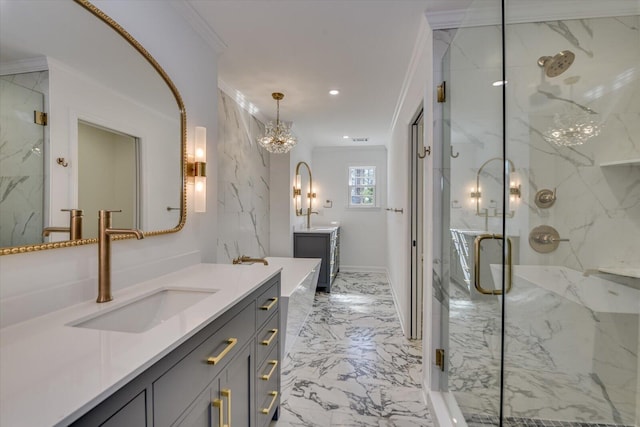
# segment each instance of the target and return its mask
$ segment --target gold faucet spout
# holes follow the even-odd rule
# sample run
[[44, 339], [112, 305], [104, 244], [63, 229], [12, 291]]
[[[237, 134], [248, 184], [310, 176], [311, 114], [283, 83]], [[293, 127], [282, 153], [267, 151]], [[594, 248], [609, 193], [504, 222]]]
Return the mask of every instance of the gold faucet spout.
[[111, 236], [118, 235], [134, 235], [138, 239], [144, 239], [144, 234], [141, 230], [133, 229], [111, 228], [112, 218], [112, 212], [122, 212], [120, 211], [99, 210], [98, 255], [98, 262], [99, 266], [98, 271], [98, 296], [96, 302], [99, 303], [107, 302], [112, 300], [111, 287]]
[[268, 265], [268, 261], [266, 259], [262, 258], [252, 258], [244, 255], [239, 257], [232, 260], [232, 263], [235, 264], [250, 263], [259, 262], [264, 264], [265, 266]]
[[104, 231], [108, 235], [134, 235], [139, 240], [144, 238], [144, 234], [141, 230], [135, 229], [123, 229], [113, 228], [109, 228]]
[[47, 237], [51, 234], [49, 233], [57, 232], [61, 232], [70, 233], [70, 228], [68, 227], [45, 227], [43, 230], [42, 235], [43, 237]]

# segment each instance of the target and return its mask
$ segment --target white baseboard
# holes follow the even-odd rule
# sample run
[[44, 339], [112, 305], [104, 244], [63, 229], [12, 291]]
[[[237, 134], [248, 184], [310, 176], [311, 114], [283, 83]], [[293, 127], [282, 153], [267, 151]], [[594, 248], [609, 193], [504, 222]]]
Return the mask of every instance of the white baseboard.
[[398, 300], [397, 293], [396, 295], [395, 288], [391, 280], [390, 275], [387, 269], [385, 269], [386, 274], [390, 287], [396, 313], [399, 319], [402, 331], [404, 336], [406, 337], [408, 336], [404, 321]]
[[362, 266], [344, 265], [340, 265], [340, 272], [364, 272], [387, 273], [386, 267], [372, 266]]
[[450, 392], [442, 392], [430, 390], [427, 384], [423, 382], [423, 394], [432, 417], [434, 424], [438, 427], [467, 427], [467, 424], [453, 396]]

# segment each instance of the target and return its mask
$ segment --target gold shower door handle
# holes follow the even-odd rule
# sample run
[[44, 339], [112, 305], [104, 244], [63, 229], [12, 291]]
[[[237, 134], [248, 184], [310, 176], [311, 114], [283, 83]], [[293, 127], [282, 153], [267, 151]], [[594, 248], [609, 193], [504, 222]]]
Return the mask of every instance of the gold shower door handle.
[[[483, 234], [476, 237], [474, 243], [475, 248], [474, 259], [474, 285], [478, 292], [487, 295], [502, 295], [502, 290], [485, 289], [480, 282], [481, 241], [491, 239], [500, 240], [504, 240], [504, 236], [497, 234]], [[507, 280], [506, 293], [510, 292], [512, 285], [513, 270], [512, 259], [512, 243], [511, 238], [507, 237], [507, 250], [506, 265], [508, 269], [508, 273], [506, 277]]]

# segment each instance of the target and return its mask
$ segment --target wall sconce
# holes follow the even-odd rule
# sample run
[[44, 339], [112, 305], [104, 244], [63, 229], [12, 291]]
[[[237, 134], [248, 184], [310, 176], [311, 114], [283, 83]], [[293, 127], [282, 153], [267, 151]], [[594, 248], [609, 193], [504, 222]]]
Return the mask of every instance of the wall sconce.
[[521, 185], [519, 184], [517, 185], [511, 181], [509, 191], [511, 201], [515, 201], [515, 197], [520, 198], [521, 198]]
[[195, 212], [206, 212], [206, 127], [195, 127], [195, 136], [194, 143], [193, 162], [188, 163], [188, 175], [194, 179], [194, 208]]
[[481, 197], [481, 192], [479, 187], [477, 190], [476, 190], [472, 188], [470, 194], [470, 198], [473, 199], [480, 199]]
[[[300, 162], [296, 165], [295, 174], [295, 178], [293, 190], [294, 205], [296, 217], [297, 216], [307, 215], [307, 228], [310, 228], [310, 217], [312, 213], [318, 213], [312, 211], [312, 200], [318, 196], [313, 191], [312, 176], [310, 168], [306, 162]], [[305, 166], [307, 170], [309, 178], [309, 190], [306, 194], [308, 201], [306, 214], [304, 214], [301, 202], [302, 191], [301, 186], [300, 166]]]

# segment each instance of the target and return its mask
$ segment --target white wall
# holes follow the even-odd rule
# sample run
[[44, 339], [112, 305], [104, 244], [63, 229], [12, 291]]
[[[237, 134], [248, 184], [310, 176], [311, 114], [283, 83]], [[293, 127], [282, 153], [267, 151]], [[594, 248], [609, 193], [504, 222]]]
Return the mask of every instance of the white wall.
[[[217, 61], [215, 52], [182, 20], [170, 2], [116, 2], [97, 0], [93, 2], [130, 32], [161, 64], [181, 93], [187, 113], [187, 140], [192, 143], [194, 126], [207, 126], [209, 160], [208, 175], [215, 177], [217, 173], [215, 157], [217, 126]], [[0, 325], [2, 326], [94, 297], [97, 293], [97, 247], [93, 245], [0, 257]], [[117, 299], [117, 290], [134, 283], [202, 261], [216, 261], [217, 221], [216, 207], [217, 186], [212, 182], [207, 187], [207, 213], [194, 215], [190, 198], [186, 225], [181, 232], [140, 240], [117, 241], [112, 245], [112, 279]], [[189, 187], [188, 197], [193, 191]]]
[[[427, 88], [427, 83], [430, 76], [430, 31], [426, 31], [428, 25], [425, 18], [414, 46], [412, 61], [405, 77], [403, 98], [397, 108], [395, 120], [393, 124], [391, 141], [389, 145], [388, 168], [388, 207], [405, 209], [403, 215], [388, 213], [386, 219], [388, 244], [387, 261], [389, 279], [405, 335], [409, 333], [410, 317], [410, 293], [411, 279], [409, 275], [410, 259], [410, 226], [409, 173], [410, 126], [417, 110], [423, 102]], [[429, 108], [425, 108], [425, 145], [431, 145], [431, 139], [426, 130], [431, 127], [431, 113]], [[425, 254], [425, 289], [427, 289], [430, 276], [426, 267], [427, 256]], [[426, 252], [430, 237], [427, 233], [424, 242], [424, 248]], [[431, 157], [427, 157], [423, 163], [427, 163]], [[430, 219], [425, 218], [425, 227]], [[426, 193], [425, 204], [429, 200]], [[430, 210], [425, 208], [425, 216]], [[425, 189], [431, 188], [425, 185]]]
[[305, 226], [305, 217], [297, 217], [295, 213], [293, 196], [294, 174], [297, 163], [303, 161], [310, 165], [313, 174], [314, 172], [312, 161], [312, 147], [308, 142], [301, 141], [287, 154], [270, 154], [270, 256], [293, 257], [293, 229]]
[[[340, 257], [341, 270], [358, 269], [379, 270], [384, 271], [386, 267], [387, 240], [385, 219], [387, 202], [387, 151], [385, 146], [375, 146], [371, 147], [316, 147], [313, 151], [313, 184], [317, 197], [313, 209], [320, 214], [312, 216], [312, 225], [327, 224], [338, 220], [341, 226]], [[355, 208], [348, 208], [348, 166], [376, 166], [378, 207], [369, 209]], [[332, 208], [322, 207], [326, 199], [332, 200]]]

